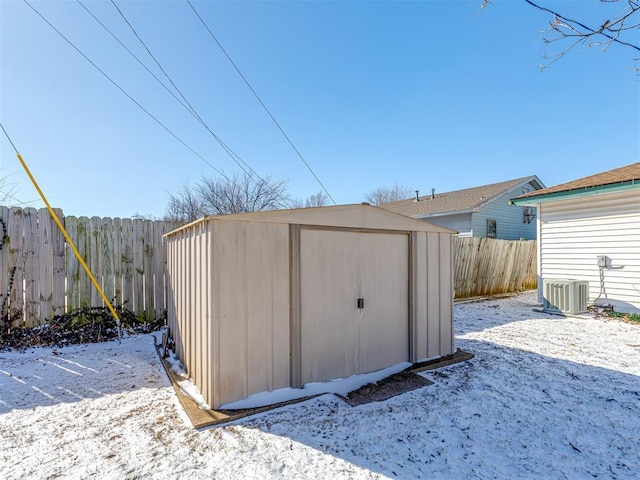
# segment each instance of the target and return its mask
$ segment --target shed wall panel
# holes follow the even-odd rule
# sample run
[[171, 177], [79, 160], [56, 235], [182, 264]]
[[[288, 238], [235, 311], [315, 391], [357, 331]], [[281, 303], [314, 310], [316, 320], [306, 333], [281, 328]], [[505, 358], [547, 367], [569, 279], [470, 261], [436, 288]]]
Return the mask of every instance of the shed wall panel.
[[246, 357], [247, 340], [246, 305], [247, 288], [246, 281], [246, 239], [243, 234], [243, 224], [239, 222], [220, 222], [216, 225], [217, 235], [216, 249], [218, 254], [216, 267], [219, 273], [218, 283], [216, 287], [216, 298], [219, 310], [218, 329], [219, 336], [216, 342], [219, 350], [217, 386], [221, 404], [242, 398], [246, 398], [248, 377]]
[[215, 302], [214, 281], [215, 276], [213, 259], [214, 249], [213, 241], [214, 237], [213, 230], [213, 223], [207, 222], [201, 233], [205, 238], [205, 246], [201, 263], [202, 268], [205, 276], [202, 290], [203, 302], [205, 310], [204, 314], [206, 325], [206, 329], [203, 335], [203, 350], [202, 354], [203, 372], [203, 383], [201, 389], [204, 397], [210, 402], [213, 397], [213, 391], [215, 387], [214, 380], [214, 363], [215, 353], [217, 349], [214, 332], [215, 327], [214, 320], [214, 311], [213, 307]]
[[247, 361], [249, 378], [248, 394], [289, 386], [289, 315], [288, 226], [252, 222], [245, 225], [248, 242], [247, 253], [247, 286], [248, 290], [247, 305]]
[[205, 397], [212, 407], [216, 408], [221, 405], [220, 384], [220, 327], [221, 319], [219, 298], [220, 292], [219, 285], [221, 281], [221, 269], [219, 268], [220, 262], [219, 235], [218, 222], [210, 221], [211, 235], [212, 241], [211, 253], [212, 257], [211, 263], [212, 267], [212, 283], [211, 287], [212, 291], [212, 316], [211, 349], [212, 360], [211, 371], [211, 396]]
[[271, 287], [272, 291], [270, 319], [272, 327], [271, 337], [265, 339], [271, 342], [272, 357], [270, 357], [272, 374], [270, 390], [278, 389], [290, 386], [290, 269], [289, 262], [290, 247], [289, 234], [289, 226], [281, 224], [268, 224], [269, 226]]
[[215, 222], [214, 259], [212, 265], [216, 273], [211, 275], [215, 284], [212, 297], [213, 323], [212, 330], [206, 333], [207, 338], [212, 338], [215, 352], [211, 352], [215, 368], [212, 381], [216, 406], [246, 397], [252, 394], [289, 386], [289, 273], [288, 226], [256, 222]]
[[453, 297], [453, 238], [448, 235], [438, 235], [439, 239], [438, 257], [440, 262], [439, 293], [440, 315], [437, 320], [440, 325], [440, 350], [439, 355], [448, 355], [454, 353], [453, 320], [453, 305], [451, 300]]
[[185, 314], [185, 321], [187, 325], [188, 337], [187, 349], [186, 353], [188, 360], [185, 365], [189, 373], [189, 377], [196, 382], [198, 378], [197, 351], [197, 341], [199, 334], [199, 327], [195, 313], [195, 299], [197, 288], [197, 281], [195, 277], [197, 270], [195, 250], [195, 242], [198, 235], [196, 229], [189, 232], [187, 240], [187, 248], [185, 266], [185, 282], [188, 286], [186, 298], [187, 304]]
[[196, 230], [196, 234], [194, 237], [194, 251], [191, 259], [193, 263], [194, 270], [192, 274], [194, 281], [192, 285], [194, 306], [193, 310], [194, 314], [193, 322], [196, 327], [195, 342], [196, 346], [195, 351], [195, 357], [193, 361], [197, 368], [196, 372], [197, 376], [194, 380], [197, 385], [201, 385], [206, 389], [208, 365], [205, 361], [205, 352], [207, 348], [207, 329], [208, 331], [205, 295], [206, 286], [208, 275], [208, 271], [204, 268], [208, 245], [207, 238], [205, 231], [205, 225], [200, 225]]
[[271, 390], [270, 380], [272, 375], [272, 363], [270, 359], [273, 357], [272, 342], [264, 340], [270, 339], [272, 334], [272, 324], [271, 319], [273, 286], [271, 274], [270, 244], [268, 236], [268, 224], [253, 222], [245, 225], [245, 235], [248, 240], [247, 245], [247, 270], [246, 275], [247, 295], [246, 299], [247, 307], [246, 317], [247, 327], [247, 363], [249, 367], [249, 377], [248, 394]]
[[414, 336], [413, 341], [414, 349], [412, 353], [412, 361], [418, 361], [428, 357], [428, 300], [427, 267], [428, 263], [427, 252], [427, 234], [423, 232], [417, 232], [414, 234], [413, 255], [413, 266], [414, 270], [412, 275], [414, 283], [413, 288], [413, 328]]
[[185, 315], [185, 321], [187, 328], [188, 339], [186, 343], [187, 349], [185, 353], [188, 360], [185, 365], [190, 377], [195, 379], [197, 374], [196, 369], [197, 367], [194, 362], [197, 337], [198, 333], [195, 323], [194, 300], [195, 282], [193, 277], [196, 267], [193, 262], [194, 254], [194, 239], [197, 234], [195, 230], [191, 230], [188, 234], [187, 238], [184, 265], [184, 276], [183, 281], [185, 285], [186, 296]]
[[427, 269], [426, 273], [427, 281], [427, 290], [425, 293], [427, 297], [427, 351], [426, 358], [432, 358], [441, 355], [441, 348], [440, 341], [441, 335], [440, 328], [441, 330], [440, 318], [442, 314], [441, 305], [441, 289], [440, 285], [441, 269], [440, 246], [439, 235], [434, 233], [428, 233], [426, 247]]

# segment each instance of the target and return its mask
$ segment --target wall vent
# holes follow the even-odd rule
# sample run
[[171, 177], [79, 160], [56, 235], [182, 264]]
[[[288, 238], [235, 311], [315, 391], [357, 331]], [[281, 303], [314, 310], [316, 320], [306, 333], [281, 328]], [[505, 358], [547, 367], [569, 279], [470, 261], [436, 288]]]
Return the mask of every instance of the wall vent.
[[573, 314], [583, 313], [587, 311], [589, 281], [566, 279], [544, 279], [543, 284], [544, 295], [543, 304], [543, 310], [555, 313], [559, 312]]

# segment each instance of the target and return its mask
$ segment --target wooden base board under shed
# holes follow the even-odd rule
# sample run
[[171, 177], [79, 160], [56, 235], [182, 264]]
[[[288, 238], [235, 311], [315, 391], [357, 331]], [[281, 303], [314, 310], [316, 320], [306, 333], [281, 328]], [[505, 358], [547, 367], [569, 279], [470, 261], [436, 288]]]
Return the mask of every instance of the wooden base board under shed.
[[[383, 401], [394, 396], [433, 384], [433, 382], [416, 374], [419, 372], [437, 369], [474, 358], [473, 354], [458, 349], [455, 353], [438, 359], [415, 364], [403, 371], [381, 380], [374, 384], [368, 384], [348, 394], [346, 398], [339, 395], [336, 395], [351, 406], [355, 406], [376, 401]], [[193, 399], [187, 395], [179, 388], [177, 376], [171, 369], [169, 364], [162, 358], [161, 345], [156, 345], [157, 352], [175, 391], [178, 399], [191, 423], [195, 429], [200, 429], [234, 421], [249, 416], [312, 399], [323, 394], [305, 397], [261, 407], [241, 410], [209, 410], [201, 409]]]

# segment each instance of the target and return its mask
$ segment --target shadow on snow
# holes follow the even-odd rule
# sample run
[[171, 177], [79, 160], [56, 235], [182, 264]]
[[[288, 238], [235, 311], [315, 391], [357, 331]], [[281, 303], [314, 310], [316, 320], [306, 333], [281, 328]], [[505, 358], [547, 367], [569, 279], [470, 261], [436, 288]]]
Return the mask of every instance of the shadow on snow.
[[459, 339], [457, 346], [476, 355], [473, 360], [424, 374], [436, 384], [385, 401], [352, 408], [334, 397], [328, 396], [235, 423], [236, 428], [255, 428], [293, 440], [355, 465], [392, 478], [448, 477], [521, 478], [542, 477], [549, 478], [602, 476], [623, 478], [632, 477], [640, 468], [640, 459], [637, 455], [640, 427], [640, 380], [637, 376], [599, 367], [572, 362], [482, 341]]

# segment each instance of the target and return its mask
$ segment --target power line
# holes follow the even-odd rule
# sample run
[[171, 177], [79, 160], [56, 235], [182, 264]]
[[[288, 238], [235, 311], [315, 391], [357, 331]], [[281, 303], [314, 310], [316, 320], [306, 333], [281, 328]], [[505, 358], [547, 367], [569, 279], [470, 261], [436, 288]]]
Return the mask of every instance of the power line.
[[138, 34], [134, 27], [128, 20], [115, 2], [114, 0], [111, 0], [111, 2], [121, 17], [128, 26], [140, 43], [142, 45], [158, 67], [169, 81], [176, 91], [188, 106], [192, 113], [197, 116], [198, 120], [200, 118], [195, 110], [182, 93], [180, 89], [176, 85], [168, 74]]
[[[264, 181], [254, 170], [219, 137], [212, 131], [196, 111], [182, 94], [178, 88], [174, 85], [184, 100], [182, 100], [154, 73], [102, 22], [79, 0], [75, 0], [79, 5], [86, 10], [89, 15], [105, 30], [116, 41], [170, 94], [173, 98], [203, 126], [204, 126], [219, 144], [225, 152], [247, 175], [252, 176], [236, 161], [236, 157], [241, 162], [259, 178]], [[133, 28], [120, 11], [120, 14], [132, 30]], [[136, 36], [146, 48], [150, 55], [152, 54], [136, 33]], [[167, 75], [158, 63], [166, 77]], [[152, 55], [157, 64], [158, 62]]]
[[15, 145], [8, 134], [1, 122], [0, 123], [0, 127], [4, 133], [6, 137], [10, 143], [16, 154], [19, 153]]
[[153, 72], [114, 34], [109, 29], [109, 28], [94, 15], [80, 0], [75, 1], [108, 33], [145, 69], [161, 86], [189, 111], [189, 107], [180, 99], [178, 97], [168, 86], [159, 79], [157, 75]]
[[[19, 153], [15, 145], [6, 130], [1, 122], [0, 123], [0, 127], [14, 150], [17, 155]], [[16, 201], [20, 204], [26, 205], [28, 203], [32, 203], [35, 201], [29, 202], [23, 202], [10, 193], [6, 192], [2, 194], [5, 198], [6, 197], [10, 198]]]
[[[75, 1], [99, 24], [116, 41], [168, 92], [171, 96], [201, 124], [203, 125], [220, 145], [227, 155], [247, 174], [251, 176], [236, 160], [236, 158], [245, 165], [259, 178], [264, 181], [250, 166], [212, 131], [175, 85], [171, 82], [183, 99], [182, 100], [154, 73], [102, 22], [79, 0]], [[167, 73], [162, 68], [141, 39], [134, 30], [134, 33], [167, 77]], [[125, 21], [133, 31], [133, 26], [129, 23], [120, 10], [118, 10]]]
[[23, 0], [31, 9], [75, 50], [107, 79], [131, 101], [143, 111], [165, 130], [190, 151], [199, 158], [206, 164], [223, 177], [228, 180], [230, 180], [223, 172], [214, 166], [179, 137], [156, 117], [138, 102], [130, 95], [116, 82], [99, 67], [61, 32], [51, 23], [34, 7], [30, 4], [28, 0]]
[[319, 184], [330, 199], [336, 204], [336, 202], [330, 194], [325, 186], [318, 177], [309, 164], [304, 158], [264, 103], [243, 74], [221, 44], [203, 19], [196, 10], [190, 1], [191, 0], [185, 0], [202, 24], [219, 47], [253, 94], [268, 115], [301, 160]]
[[261, 182], [266, 183], [266, 181], [238, 155], [213, 132], [184, 95], [154, 55], [118, 6], [114, 0], [110, 0], [124, 21], [129, 27], [135, 36], [142, 45], [158, 67], [162, 72], [185, 103], [180, 102], [213, 137], [230, 157], [240, 168], [243, 172], [251, 177], [256, 176]]
[[[137, 101], [114, 80], [84, 53], [32, 5], [27, 0], [23, 0], [34, 12], [77, 52], [133, 103], [155, 121], [159, 125], [185, 147], [221, 176], [227, 180], [232, 181], [225, 173], [214, 166], [177, 135], [141, 104]], [[180, 104], [190, 112], [211, 134], [220, 144], [223, 149], [245, 173], [251, 177], [251, 175], [240, 165], [236, 159], [245, 164], [260, 180], [263, 184], [267, 184], [267, 181], [261, 177], [212, 131], [199, 116], [180, 101], [156, 76], [152, 74], [156, 80], [164, 86]], [[108, 28], [93, 15], [90, 15], [108, 31]], [[141, 63], [139, 59], [134, 55], [119, 41], [124, 48]], [[90, 13], [82, 4], [78, 0], [78, 3]], [[110, 32], [109, 33], [115, 38], [115, 36]]]

